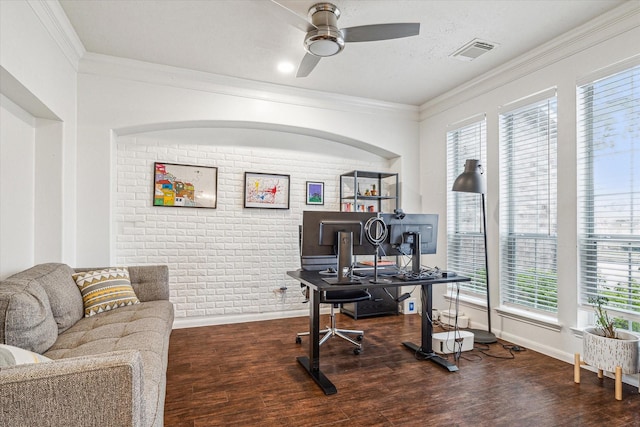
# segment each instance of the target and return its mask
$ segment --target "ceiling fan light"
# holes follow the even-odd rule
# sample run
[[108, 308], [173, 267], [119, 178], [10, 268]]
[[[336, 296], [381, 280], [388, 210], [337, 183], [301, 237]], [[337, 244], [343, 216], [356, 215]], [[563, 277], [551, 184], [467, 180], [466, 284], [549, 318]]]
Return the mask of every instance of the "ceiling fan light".
[[309, 52], [317, 56], [325, 57], [334, 55], [338, 53], [341, 49], [339, 45], [335, 41], [328, 39], [320, 39], [322, 40], [317, 40], [309, 44], [308, 49]]
[[313, 31], [307, 34], [305, 41], [305, 49], [310, 53], [317, 56], [324, 57], [332, 56], [340, 52], [344, 47], [344, 41], [340, 32], [338, 31]]

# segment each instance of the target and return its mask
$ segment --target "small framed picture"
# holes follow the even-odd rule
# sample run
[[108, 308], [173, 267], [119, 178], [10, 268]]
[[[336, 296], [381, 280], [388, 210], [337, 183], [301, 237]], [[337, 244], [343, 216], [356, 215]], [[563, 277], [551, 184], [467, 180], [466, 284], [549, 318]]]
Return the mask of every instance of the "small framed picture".
[[244, 199], [244, 208], [251, 208], [289, 209], [290, 193], [290, 175], [284, 175], [261, 173], [245, 172]]
[[324, 182], [316, 182], [306, 181], [306, 204], [311, 205], [324, 205]]
[[154, 189], [153, 206], [187, 207], [198, 208], [210, 208], [215, 209], [217, 205], [217, 167], [212, 167], [165, 163], [154, 162]]

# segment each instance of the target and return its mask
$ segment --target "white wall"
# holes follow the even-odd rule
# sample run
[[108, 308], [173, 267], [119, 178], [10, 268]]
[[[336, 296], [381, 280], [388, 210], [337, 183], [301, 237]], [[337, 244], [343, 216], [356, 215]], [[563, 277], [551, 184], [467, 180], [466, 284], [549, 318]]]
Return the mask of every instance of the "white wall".
[[[114, 208], [115, 260], [117, 265], [166, 264], [170, 270], [171, 299], [176, 305], [177, 325], [222, 322], [288, 315], [305, 315], [308, 309], [304, 303], [299, 284], [286, 276], [285, 271], [299, 269], [298, 226], [301, 222], [303, 210], [339, 210], [339, 174], [355, 169], [387, 171], [389, 161], [363, 151], [319, 139], [258, 130], [199, 129], [187, 131], [157, 132], [118, 138], [116, 155], [117, 163], [117, 191]], [[200, 209], [152, 206], [153, 165], [155, 161], [218, 167], [217, 209]], [[244, 172], [290, 174], [290, 210], [244, 209], [243, 204]], [[325, 202], [323, 206], [305, 205], [306, 180], [325, 182]], [[284, 295], [273, 293], [282, 286], [288, 287]], [[292, 148], [290, 142], [297, 142], [298, 149]]]
[[[559, 304], [557, 322], [540, 322], [528, 313], [509, 314], [504, 312], [500, 315], [494, 310], [492, 314], [493, 331], [506, 339], [572, 362], [572, 354], [581, 350], [581, 342], [569, 329], [577, 325], [577, 287], [578, 283], [576, 173], [576, 84], [578, 80], [614, 63], [635, 57], [637, 63], [640, 53], [640, 8], [636, 5], [626, 5], [610, 14], [600, 18], [584, 29], [578, 30], [535, 50], [525, 57], [469, 84], [425, 106], [422, 111], [421, 134], [421, 151], [423, 161], [430, 160], [435, 168], [422, 172], [421, 179], [424, 199], [432, 201], [432, 205], [423, 202], [423, 207], [436, 206], [442, 218], [446, 218], [446, 197], [449, 190], [446, 186], [446, 134], [450, 125], [478, 114], [487, 114], [487, 175], [488, 181], [487, 198], [489, 267], [493, 308], [500, 310], [499, 281], [499, 197], [498, 118], [500, 106], [551, 87], [556, 87], [558, 96], [558, 290]], [[463, 303], [461, 310], [471, 317], [472, 324], [486, 328], [486, 312], [478, 310], [476, 305]], [[446, 259], [446, 236], [442, 237], [438, 262], [444, 264]], [[435, 307], [448, 309], [448, 303], [439, 292]], [[441, 229], [444, 236], [445, 223]]]
[[32, 266], [34, 262], [35, 249], [34, 244], [34, 195], [35, 119], [28, 113], [4, 96], [0, 95], [0, 158], [0, 225], [0, 278]]
[[[15, 1], [1, 1], [0, 7], [0, 88], [2, 95], [1, 145], [2, 149], [2, 203], [0, 207], [1, 240], [0, 261], [0, 279], [36, 263], [52, 261], [73, 263], [75, 259], [75, 217], [76, 66], [80, 51], [77, 41], [65, 37], [60, 29], [68, 24], [58, 3]], [[22, 183], [23, 187], [16, 197], [16, 186]]]
[[[288, 287], [297, 287], [296, 283], [286, 278], [285, 270], [298, 268], [296, 227], [300, 223], [305, 180], [318, 180], [327, 183], [326, 209], [339, 210], [337, 180], [339, 174], [356, 169], [392, 171], [400, 173], [402, 206], [408, 211], [419, 209], [417, 108], [239, 81], [227, 78], [97, 55], [89, 55], [81, 61], [79, 78], [78, 117], [78, 265], [138, 264], [169, 263], [172, 296], [178, 304], [178, 316], [198, 324], [260, 317], [262, 313], [304, 314], [298, 298], [292, 296], [284, 303], [275, 300], [272, 290], [286, 283]], [[150, 184], [151, 162], [173, 160], [181, 163], [207, 165], [219, 162], [224, 204], [214, 211], [187, 212], [177, 208], [151, 208]], [[287, 173], [292, 175], [292, 208], [287, 211], [273, 211], [241, 208], [242, 188], [238, 181], [244, 171]], [[156, 241], [158, 230], [180, 218], [192, 219], [207, 236], [194, 235], [197, 245], [175, 261]], [[135, 167], [138, 193], [123, 195], [118, 192], [122, 170], [130, 163]], [[182, 136], [168, 138], [174, 145], [168, 150], [166, 134], [161, 145], [153, 145], [153, 139], [164, 132], [170, 135], [180, 134], [181, 130], [187, 134], [210, 132], [210, 140], [191, 140]], [[216, 245], [221, 232], [218, 220], [223, 220], [235, 242], [227, 242], [237, 256], [229, 256]], [[260, 229], [268, 229], [270, 237], [282, 231], [282, 240], [275, 248], [258, 238]], [[119, 203], [136, 209], [135, 214], [112, 211]], [[212, 144], [221, 134], [226, 139], [220, 145]]]
[[[84, 265], [103, 265], [114, 261], [113, 226], [109, 208], [113, 205], [115, 166], [115, 142], [117, 137], [135, 132], [172, 128], [232, 128], [282, 132], [283, 137], [293, 135], [310, 136], [367, 150], [393, 160], [390, 168], [401, 174], [403, 207], [416, 210], [419, 206], [418, 160], [415, 154], [418, 142], [417, 108], [377, 103], [371, 101], [306, 91], [294, 91], [269, 85], [253, 87], [251, 82], [239, 82], [233, 79], [90, 54], [82, 62], [79, 78], [78, 165], [78, 201], [80, 207], [78, 221], [78, 263]], [[301, 137], [298, 151], [307, 151]]]

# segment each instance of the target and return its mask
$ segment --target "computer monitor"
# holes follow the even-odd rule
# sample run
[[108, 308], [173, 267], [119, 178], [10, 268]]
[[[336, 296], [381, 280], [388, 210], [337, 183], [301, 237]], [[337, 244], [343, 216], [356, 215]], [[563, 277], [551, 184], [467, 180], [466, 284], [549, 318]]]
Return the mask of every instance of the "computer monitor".
[[313, 270], [317, 271], [331, 268], [339, 270], [338, 259], [340, 244], [337, 234], [341, 232], [351, 233], [351, 254], [356, 255], [376, 255], [375, 246], [364, 237], [364, 226], [371, 217], [376, 217], [374, 213], [328, 211], [304, 211], [301, 238], [301, 261], [303, 270]]
[[402, 214], [383, 214], [382, 217], [388, 228], [388, 237], [386, 242], [382, 246], [381, 252], [388, 256], [401, 255], [407, 255], [412, 256], [412, 269], [415, 273], [420, 271], [420, 254], [435, 254], [437, 249], [437, 240], [438, 218], [438, 214]]

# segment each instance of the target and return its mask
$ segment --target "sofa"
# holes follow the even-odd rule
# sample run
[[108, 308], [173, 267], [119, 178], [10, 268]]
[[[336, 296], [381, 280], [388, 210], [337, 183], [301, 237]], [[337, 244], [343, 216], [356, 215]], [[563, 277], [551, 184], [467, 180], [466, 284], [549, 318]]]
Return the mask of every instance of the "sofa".
[[38, 265], [0, 281], [0, 344], [9, 349], [14, 347], [42, 356], [43, 362], [0, 366], [0, 426], [163, 426], [169, 339], [174, 317], [174, 309], [169, 297], [167, 266], [138, 266], [125, 268], [135, 301], [89, 312], [84, 294], [74, 274], [93, 273], [98, 269], [73, 269], [66, 264], [50, 263]]

